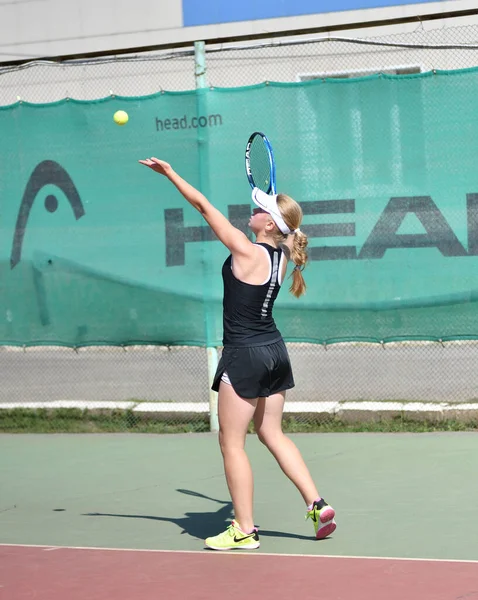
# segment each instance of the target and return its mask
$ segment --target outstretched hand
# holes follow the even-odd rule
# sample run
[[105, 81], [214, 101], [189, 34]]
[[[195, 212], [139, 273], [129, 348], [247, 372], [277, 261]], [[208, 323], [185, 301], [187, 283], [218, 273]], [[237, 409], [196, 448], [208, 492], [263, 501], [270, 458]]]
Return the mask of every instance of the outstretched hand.
[[151, 158], [143, 160], [139, 160], [139, 164], [140, 163], [150, 168], [156, 172], [166, 176], [172, 171], [171, 165], [164, 161], [154, 157]]

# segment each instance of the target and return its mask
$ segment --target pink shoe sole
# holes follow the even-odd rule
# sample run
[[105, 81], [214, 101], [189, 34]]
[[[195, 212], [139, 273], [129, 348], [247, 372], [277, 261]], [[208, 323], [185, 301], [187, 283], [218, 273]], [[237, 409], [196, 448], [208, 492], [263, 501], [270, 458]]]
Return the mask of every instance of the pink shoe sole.
[[327, 524], [326, 524], [319, 528], [316, 535], [316, 539], [323, 539], [329, 536], [335, 531], [336, 527], [336, 522], [332, 521]]
[[335, 511], [332, 507], [328, 506], [322, 510], [320, 514], [320, 519], [321, 523], [327, 523], [327, 522], [332, 520], [335, 516]]

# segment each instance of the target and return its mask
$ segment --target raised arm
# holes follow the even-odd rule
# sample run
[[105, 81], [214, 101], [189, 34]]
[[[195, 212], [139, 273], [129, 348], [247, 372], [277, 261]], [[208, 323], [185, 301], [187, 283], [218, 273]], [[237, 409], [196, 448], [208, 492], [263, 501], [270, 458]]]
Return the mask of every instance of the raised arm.
[[216, 208], [212, 205], [206, 197], [174, 171], [170, 164], [157, 158], [151, 158], [138, 161], [160, 174], [168, 178], [183, 196], [194, 208], [200, 212], [203, 217], [213, 230], [220, 241], [230, 250], [232, 254], [243, 255], [252, 255], [254, 252], [254, 246], [244, 233], [232, 225], [228, 219]]

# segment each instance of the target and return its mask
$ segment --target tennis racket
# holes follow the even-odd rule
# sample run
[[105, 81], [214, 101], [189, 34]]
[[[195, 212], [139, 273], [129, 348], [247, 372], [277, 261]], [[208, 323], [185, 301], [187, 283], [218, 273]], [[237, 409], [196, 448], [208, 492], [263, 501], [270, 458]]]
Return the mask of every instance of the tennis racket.
[[272, 147], [267, 137], [262, 132], [254, 132], [250, 137], [246, 145], [245, 158], [245, 164], [247, 177], [252, 188], [256, 187], [268, 194], [276, 194], [276, 183], [275, 164]]

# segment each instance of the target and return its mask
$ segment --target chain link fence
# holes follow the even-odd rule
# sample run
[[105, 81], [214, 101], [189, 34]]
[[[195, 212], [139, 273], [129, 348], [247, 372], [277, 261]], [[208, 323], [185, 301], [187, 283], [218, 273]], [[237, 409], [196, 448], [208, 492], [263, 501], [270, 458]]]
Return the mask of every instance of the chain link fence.
[[[130, 346], [123, 348], [114, 347], [68, 348], [32, 347], [0, 347], [2, 386], [0, 393], [0, 428], [5, 431], [124, 431], [205, 431], [209, 429], [209, 393], [207, 353], [206, 348]], [[478, 341], [454, 342], [415, 342], [380, 344], [347, 343], [322, 346], [307, 344], [288, 344], [297, 386], [289, 393], [285, 421], [290, 430], [309, 430], [322, 427], [366, 427], [386, 420], [404, 424], [408, 418], [460, 427], [476, 424], [478, 411], [478, 376], [474, 367], [478, 359]], [[478, 24], [437, 29], [412, 26], [405, 32], [376, 37], [351, 38], [335, 36], [206, 47], [206, 77], [209, 87], [235, 87], [271, 81], [290, 82], [332, 77], [346, 78], [379, 73], [416, 73], [478, 66]], [[36, 62], [0, 69], [0, 106], [18, 102], [47, 103], [66, 98], [89, 100], [113, 95], [141, 97], [161, 90], [176, 91], [190, 90], [195, 88], [195, 56], [193, 47], [180, 50], [65, 62]]]
[[[379, 73], [412, 73], [473, 67], [478, 65], [478, 24], [426, 30], [424, 25], [414, 26], [414, 30], [377, 37], [320, 36], [315, 39], [282, 39], [253, 44], [206, 45], [206, 81], [211, 87], [236, 87], [261, 83], [265, 81], [292, 82], [331, 77], [354, 77]], [[141, 96], [156, 93], [161, 90], [174, 91], [193, 90], [196, 84], [195, 76], [194, 47], [181, 50], [152, 52], [132, 55], [113, 56], [106, 58], [70, 60], [62, 62], [33, 61], [18, 66], [0, 67], [0, 107], [22, 100], [34, 103], [46, 103], [68, 98], [91, 100], [113, 95], [126, 96]]]

